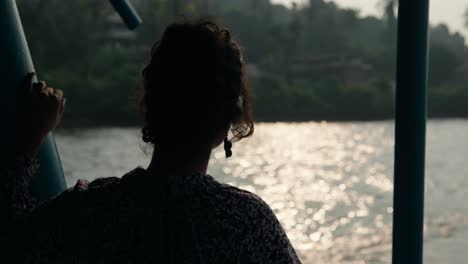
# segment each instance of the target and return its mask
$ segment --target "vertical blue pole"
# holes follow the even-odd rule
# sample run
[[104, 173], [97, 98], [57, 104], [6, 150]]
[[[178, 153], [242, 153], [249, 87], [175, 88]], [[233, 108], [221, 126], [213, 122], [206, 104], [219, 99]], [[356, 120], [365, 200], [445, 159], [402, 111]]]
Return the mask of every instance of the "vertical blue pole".
[[412, 0], [408, 1], [399, 1], [398, 24], [397, 80], [396, 102], [395, 139], [394, 189], [393, 238], [392, 256], [394, 264], [421, 264], [423, 259], [424, 186], [425, 146], [425, 140], [427, 109], [428, 50], [428, 34], [429, 0]]
[[[2, 128], [0, 134], [2, 146], [7, 145], [0, 150], [2, 159], [7, 159], [9, 155], [13, 152], [11, 144], [15, 136], [14, 130], [11, 126], [15, 127], [16, 109], [16, 100], [18, 89], [21, 89], [28, 73], [35, 71], [15, 1], [13, 0], [1, 0], [0, 3], [0, 74], [2, 86], [2, 107], [1, 111], [2, 115], [2, 123], [7, 126]], [[41, 166], [39, 170], [39, 174], [35, 177], [32, 187], [33, 195], [40, 200], [44, 200], [59, 193], [64, 190], [66, 186], [63, 174], [62, 166], [53, 136], [49, 134], [44, 141], [42, 145], [38, 156]]]
[[[28, 73], [33, 72], [34, 68], [24, 32], [15, 0], [0, 0], [0, 75], [2, 86], [2, 101], [0, 104], [1, 122], [6, 125], [0, 129], [0, 163], [8, 160], [15, 146], [12, 146], [15, 135], [14, 129], [16, 120], [16, 99], [18, 91], [21, 87]], [[34, 196], [39, 200], [45, 200], [63, 191], [66, 187], [62, 166], [60, 158], [53, 135], [49, 134], [44, 141], [38, 154], [40, 165], [39, 173], [34, 179], [32, 185], [32, 191]], [[128, 27], [132, 29], [138, 26], [142, 21], [130, 3], [126, 0], [111, 0], [112, 5], [122, 17]]]

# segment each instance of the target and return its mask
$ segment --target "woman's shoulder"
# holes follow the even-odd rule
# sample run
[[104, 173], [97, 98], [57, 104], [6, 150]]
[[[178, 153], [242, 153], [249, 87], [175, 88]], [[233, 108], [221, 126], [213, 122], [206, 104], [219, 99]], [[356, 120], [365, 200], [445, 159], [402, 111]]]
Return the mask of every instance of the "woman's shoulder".
[[275, 218], [274, 214], [267, 202], [258, 195], [253, 192], [225, 183], [220, 182], [210, 175], [207, 175], [208, 186], [213, 189], [208, 194], [208, 201], [214, 205], [212, 207], [218, 208], [231, 214], [237, 214], [241, 217], [249, 221], [253, 218]]
[[122, 191], [123, 187], [130, 178], [135, 178], [134, 176], [140, 172], [136, 169], [127, 173], [121, 177], [105, 177], [97, 178], [91, 181], [81, 179], [76, 182], [73, 186], [68, 188], [61, 193], [42, 203], [34, 210], [33, 214], [41, 218], [48, 218], [52, 215], [62, 214], [64, 218], [70, 215], [74, 215], [74, 217], [86, 216], [86, 214], [93, 214], [98, 211], [106, 211], [114, 207], [118, 207], [121, 200], [126, 193]]
[[91, 196], [96, 196], [100, 194], [107, 194], [110, 192], [105, 192], [106, 190], [110, 190], [115, 188], [120, 185], [121, 179], [117, 177], [101, 177], [103, 178], [98, 178], [91, 181], [80, 179], [71, 187], [68, 188], [54, 197], [48, 200], [41, 204], [41, 207], [46, 207], [62, 202], [66, 200], [69, 201], [79, 197], [81, 202], [87, 201], [82, 198], [91, 198]]
[[230, 198], [230, 200], [241, 204], [246, 207], [270, 211], [270, 207], [260, 196], [253, 192], [234, 186], [229, 184], [221, 183], [221, 188], [226, 195]]
[[216, 182], [216, 195], [211, 196], [211, 205], [209, 210], [214, 210], [216, 224], [221, 225], [241, 237], [236, 243], [241, 243], [242, 255], [247, 259], [243, 262], [254, 263], [300, 263], [300, 262], [280, 222], [267, 202], [258, 195], [252, 192], [228, 184]]

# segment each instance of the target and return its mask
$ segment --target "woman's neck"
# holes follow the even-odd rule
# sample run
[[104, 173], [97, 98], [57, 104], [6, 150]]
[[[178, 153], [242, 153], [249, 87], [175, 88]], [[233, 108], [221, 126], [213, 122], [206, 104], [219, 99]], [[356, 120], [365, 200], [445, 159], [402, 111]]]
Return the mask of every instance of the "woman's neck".
[[197, 173], [206, 174], [211, 152], [211, 147], [204, 148], [195, 148], [191, 149], [187, 148], [174, 148], [170, 149], [160, 148], [154, 151], [152, 158], [147, 170], [155, 174], [165, 173], [186, 174], [190, 174]]

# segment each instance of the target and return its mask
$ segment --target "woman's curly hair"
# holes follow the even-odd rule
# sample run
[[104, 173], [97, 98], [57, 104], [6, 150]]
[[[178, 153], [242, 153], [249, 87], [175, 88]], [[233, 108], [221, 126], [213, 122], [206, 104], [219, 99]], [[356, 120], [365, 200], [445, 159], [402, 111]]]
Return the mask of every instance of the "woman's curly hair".
[[192, 144], [205, 140], [209, 141], [222, 129], [230, 129], [234, 141], [253, 135], [254, 127], [251, 108], [251, 99], [244, 72], [244, 63], [240, 47], [227, 29], [222, 29], [215, 23], [208, 20], [198, 22], [180, 22], [169, 25], [164, 32], [161, 40], [155, 43], [151, 51], [151, 60], [142, 72], [144, 93], [141, 103], [145, 122], [142, 132], [143, 141], [157, 145], [167, 140], [184, 139], [185, 143]]

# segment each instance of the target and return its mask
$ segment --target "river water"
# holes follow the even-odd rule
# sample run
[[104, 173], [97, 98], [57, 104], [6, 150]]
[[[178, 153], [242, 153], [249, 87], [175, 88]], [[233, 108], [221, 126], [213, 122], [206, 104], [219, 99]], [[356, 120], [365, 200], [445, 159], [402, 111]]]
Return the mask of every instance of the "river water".
[[[225, 160], [222, 147], [214, 151], [209, 171], [216, 179], [259, 194], [275, 212], [304, 263], [332, 264], [391, 263], [392, 187], [393, 171], [393, 121], [378, 122], [360, 122], [338, 123], [322, 122], [257, 124], [255, 135], [251, 138], [234, 144], [232, 158]], [[450, 263], [455, 264], [465, 264], [468, 254], [468, 120], [437, 120], [428, 122], [426, 169], [425, 234], [424, 258], [426, 264]], [[63, 160], [68, 186], [72, 185], [79, 179], [91, 180], [98, 177], [120, 176], [139, 165], [144, 166], [148, 165], [151, 149], [140, 141], [138, 128], [101, 128], [80, 130], [58, 130], [57, 141]]]

